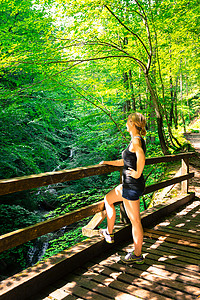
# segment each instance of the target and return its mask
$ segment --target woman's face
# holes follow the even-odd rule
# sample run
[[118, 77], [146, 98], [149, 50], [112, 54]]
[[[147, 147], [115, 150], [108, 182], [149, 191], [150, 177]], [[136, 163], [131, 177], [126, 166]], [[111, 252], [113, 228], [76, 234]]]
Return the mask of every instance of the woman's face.
[[130, 119], [128, 119], [126, 125], [128, 133], [129, 132], [130, 132], [133, 127], [133, 123], [134, 124]]

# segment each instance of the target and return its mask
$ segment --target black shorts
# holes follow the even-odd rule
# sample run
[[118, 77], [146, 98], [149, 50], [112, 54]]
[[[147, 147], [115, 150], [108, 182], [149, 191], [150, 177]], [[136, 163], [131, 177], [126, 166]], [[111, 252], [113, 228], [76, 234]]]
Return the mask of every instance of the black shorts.
[[141, 195], [142, 195], [144, 191], [129, 189], [123, 187], [122, 190], [122, 197], [128, 200], [138, 200]]

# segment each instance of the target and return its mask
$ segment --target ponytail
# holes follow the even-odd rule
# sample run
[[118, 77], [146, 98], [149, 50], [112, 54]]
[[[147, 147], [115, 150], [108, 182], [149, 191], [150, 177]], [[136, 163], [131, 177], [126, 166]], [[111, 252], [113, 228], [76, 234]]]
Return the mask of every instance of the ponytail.
[[140, 132], [141, 135], [145, 136], [146, 135], [146, 131], [145, 127], [143, 127]]
[[144, 116], [140, 113], [133, 113], [129, 115], [129, 119], [135, 124], [136, 128], [140, 133], [141, 135], [145, 136], [146, 134], [146, 130], [145, 128], [146, 124], [146, 120]]

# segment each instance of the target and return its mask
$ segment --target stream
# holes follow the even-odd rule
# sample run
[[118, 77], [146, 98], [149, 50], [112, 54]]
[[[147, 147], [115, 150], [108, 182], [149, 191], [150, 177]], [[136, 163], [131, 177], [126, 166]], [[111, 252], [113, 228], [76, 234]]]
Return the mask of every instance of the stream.
[[37, 263], [38, 261], [42, 260], [42, 258], [49, 246], [49, 243], [50, 241], [60, 237], [61, 236], [68, 230], [68, 226], [65, 226], [54, 232], [46, 234], [36, 239], [33, 247], [30, 247], [27, 253], [26, 267], [30, 267]]

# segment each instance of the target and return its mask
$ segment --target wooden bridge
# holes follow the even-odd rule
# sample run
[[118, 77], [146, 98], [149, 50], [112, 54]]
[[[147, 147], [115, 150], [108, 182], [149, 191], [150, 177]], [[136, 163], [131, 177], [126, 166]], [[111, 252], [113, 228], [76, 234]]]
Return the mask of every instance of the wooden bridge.
[[[188, 193], [188, 180], [193, 177], [195, 173], [189, 173], [189, 158], [194, 156], [194, 152], [146, 159], [146, 165], [172, 161], [182, 160], [182, 168], [180, 176], [155, 184], [146, 187], [145, 194], [176, 184], [181, 183], [182, 189], [180, 195], [163, 203], [148, 209], [141, 213], [145, 236], [143, 250], [145, 257], [145, 263], [141, 265], [124, 266], [120, 261], [120, 254], [132, 248], [131, 241], [131, 224], [117, 224], [115, 231], [115, 243], [110, 245], [97, 235], [95, 228], [105, 217], [104, 205], [103, 201], [91, 205], [78, 210], [38, 224], [6, 234], [0, 237], [0, 250], [4, 251], [50, 232], [88, 217], [94, 215], [89, 224], [83, 229], [83, 233], [93, 237], [80, 243], [1, 282], [0, 291], [0, 299], [21, 300], [26, 299], [37, 300], [41, 299], [45, 300], [78, 299], [159, 299], [197, 299], [200, 295], [200, 277], [199, 273], [200, 265], [200, 233], [199, 221], [200, 209], [200, 202], [193, 193]], [[120, 167], [98, 165], [70, 170], [65, 170], [4, 180], [0, 180], [0, 195], [6, 194], [51, 184], [79, 179], [90, 176], [104, 174], [115, 171], [121, 171]]]

